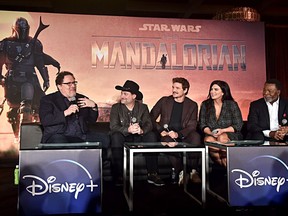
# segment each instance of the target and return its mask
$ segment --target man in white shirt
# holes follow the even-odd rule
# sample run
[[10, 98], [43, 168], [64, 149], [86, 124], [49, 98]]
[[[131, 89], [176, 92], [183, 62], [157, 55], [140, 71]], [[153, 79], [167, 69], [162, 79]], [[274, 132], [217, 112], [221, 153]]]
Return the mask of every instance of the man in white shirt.
[[273, 141], [287, 141], [288, 125], [287, 121], [288, 119], [288, 101], [280, 97], [281, 89], [281, 82], [275, 79], [270, 79], [265, 82], [263, 90], [263, 97], [255, 101], [251, 102], [249, 110], [247, 126], [247, 139], [251, 139]]

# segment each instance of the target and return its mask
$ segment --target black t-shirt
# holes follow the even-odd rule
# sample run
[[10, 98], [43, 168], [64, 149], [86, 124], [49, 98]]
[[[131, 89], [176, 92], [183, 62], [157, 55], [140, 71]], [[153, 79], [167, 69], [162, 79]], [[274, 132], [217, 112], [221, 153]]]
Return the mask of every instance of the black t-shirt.
[[181, 103], [177, 103], [179, 102], [174, 101], [173, 107], [170, 119], [169, 125], [169, 129], [177, 132], [178, 131], [182, 130], [182, 124], [181, 126], [182, 118], [183, 106], [183, 102]]

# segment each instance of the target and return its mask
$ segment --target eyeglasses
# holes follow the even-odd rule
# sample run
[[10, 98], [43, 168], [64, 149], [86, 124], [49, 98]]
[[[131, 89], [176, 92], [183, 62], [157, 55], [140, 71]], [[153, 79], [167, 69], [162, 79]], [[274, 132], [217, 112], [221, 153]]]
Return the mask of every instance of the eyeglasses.
[[72, 81], [74, 82], [71, 82], [61, 83], [67, 85], [69, 86], [76, 85], [79, 83], [76, 81]]

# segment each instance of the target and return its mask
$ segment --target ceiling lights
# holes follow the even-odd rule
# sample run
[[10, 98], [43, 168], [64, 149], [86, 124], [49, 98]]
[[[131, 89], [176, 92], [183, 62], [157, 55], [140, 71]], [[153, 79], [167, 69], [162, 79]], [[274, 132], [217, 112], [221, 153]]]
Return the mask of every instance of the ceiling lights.
[[216, 15], [213, 19], [221, 20], [236, 21], [246, 21], [255, 22], [260, 21], [260, 15], [255, 9], [248, 7], [236, 7], [224, 12], [218, 13]]

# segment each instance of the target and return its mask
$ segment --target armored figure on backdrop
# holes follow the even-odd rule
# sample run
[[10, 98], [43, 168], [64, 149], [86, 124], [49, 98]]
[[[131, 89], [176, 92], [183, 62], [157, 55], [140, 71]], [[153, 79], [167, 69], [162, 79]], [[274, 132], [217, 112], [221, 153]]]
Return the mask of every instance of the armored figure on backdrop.
[[[18, 17], [12, 27], [12, 35], [0, 41], [0, 83], [4, 88], [5, 96], [4, 103], [6, 100], [9, 107], [7, 114], [8, 121], [12, 126], [13, 132], [16, 139], [19, 135], [19, 126], [21, 122], [35, 122], [39, 121], [38, 114], [40, 99], [45, 93], [46, 90], [50, 87], [48, 70], [46, 65], [52, 65], [60, 71], [60, 65], [58, 61], [43, 52], [43, 47], [41, 42], [37, 38], [41, 31], [50, 26], [43, 24], [40, 16], [40, 24], [33, 38], [29, 34], [30, 27], [28, 21], [22, 17]], [[35, 66], [43, 79], [43, 89], [42, 89], [35, 70]], [[5, 75], [2, 74], [3, 64], [7, 71]]]

